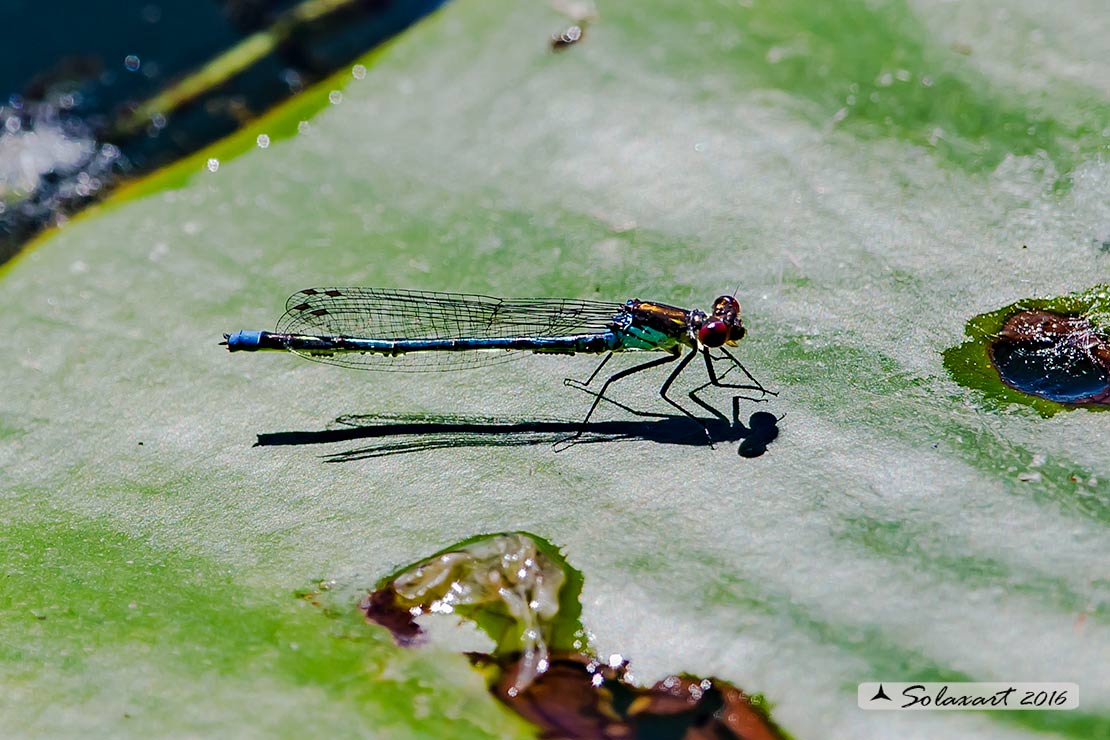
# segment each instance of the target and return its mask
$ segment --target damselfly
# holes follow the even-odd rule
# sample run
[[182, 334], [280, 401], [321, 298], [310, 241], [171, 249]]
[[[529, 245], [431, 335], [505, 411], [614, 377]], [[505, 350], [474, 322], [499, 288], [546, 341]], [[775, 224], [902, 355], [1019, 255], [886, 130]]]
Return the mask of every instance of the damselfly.
[[[699, 424], [712, 444], [707, 425], [666, 393], [678, 377], [698, 354], [703, 358], [709, 381], [687, 393], [691, 400], [727, 424], [728, 418], [696, 394], [709, 386], [770, 394], [725, 347], [734, 346], [745, 334], [738, 300], [729, 294], [715, 299], [711, 313], [635, 299], [623, 303], [570, 299], [505, 299], [476, 295], [366, 288], [311, 288], [291, 295], [275, 331], [241, 331], [224, 336], [229, 351], [289, 350], [308, 359], [357, 369], [411, 372], [462, 369], [502, 362], [526, 352], [563, 355], [605, 354], [586, 381], [564, 380], [567, 385], [585, 390], [595, 397], [574, 439], [580, 436], [611, 384], [638, 372], [678, 361], [658, 391], [666, 402]], [[596, 392], [587, 388], [616, 352], [663, 352], [664, 356], [612, 374]], [[749, 379], [750, 384], [723, 383], [723, 377], [737, 367]], [[729, 368], [718, 376], [713, 361], [729, 361]], [[737, 418], [738, 400], [744, 396], [733, 396], [733, 418]]]

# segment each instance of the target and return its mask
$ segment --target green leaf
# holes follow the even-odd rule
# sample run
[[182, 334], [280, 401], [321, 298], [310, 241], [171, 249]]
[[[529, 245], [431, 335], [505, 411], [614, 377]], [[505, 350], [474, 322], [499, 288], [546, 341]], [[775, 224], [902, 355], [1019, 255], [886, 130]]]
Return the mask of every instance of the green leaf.
[[[1108, 42], [1095, 3], [922, 3], [680, 2], [605, 4], [579, 44], [552, 54], [549, 38], [570, 22], [543, 3], [459, 0], [367, 59], [365, 80], [342, 75], [262, 119], [248, 131], [146, 181], [45, 238], [4, 271], [0, 331], [8, 351], [0, 409], [1, 715], [10, 736], [238, 736], [527, 737], [532, 731], [486, 694], [481, 678], [445, 646], [405, 652], [358, 615], [360, 595], [395, 569], [478, 533], [525, 530], [549, 540], [584, 577], [582, 619], [598, 654], [621, 653], [644, 682], [678, 671], [718, 676], [771, 701], [775, 720], [796, 737], [1096, 737], [1110, 733], [1105, 655], [1110, 651], [1110, 476], [1103, 416], [1082, 409], [1048, 417], [957, 384], [943, 366], [943, 351], [961, 344], [968, 320], [1020, 301], [1080, 292], [1105, 281], [1110, 261]], [[740, 409], [781, 414], [780, 435], [758, 459], [677, 436], [583, 444], [556, 454], [544, 434], [521, 435], [512, 424], [580, 420], [591, 400], [560, 381], [589, 376], [594, 358], [531, 357], [476, 373], [362, 374], [279, 355], [230, 355], [217, 345], [224, 331], [272, 328], [290, 292], [315, 285], [363, 285], [529, 296], [654, 300], [701, 308], [737, 288], [749, 331], [736, 354], [779, 397]], [[1081, 685], [1081, 709], [1072, 712], [866, 713], [856, 709], [856, 683], [874, 680], [1074, 681]], [[616, 401], [668, 413], [656, 394], [664, 375], [644, 372], [614, 386]], [[319, 580], [335, 581], [324, 610], [293, 595]], [[421, 425], [459, 417], [486, 433], [419, 432]], [[379, 415], [360, 431], [335, 419]], [[605, 405], [598, 420], [631, 418]]]

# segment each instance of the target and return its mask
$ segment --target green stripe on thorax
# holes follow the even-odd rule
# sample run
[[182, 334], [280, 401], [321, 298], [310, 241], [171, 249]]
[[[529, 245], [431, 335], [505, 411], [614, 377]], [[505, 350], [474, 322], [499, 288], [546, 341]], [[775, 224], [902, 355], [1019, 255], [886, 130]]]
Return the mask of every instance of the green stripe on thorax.
[[653, 328], [640, 325], [633, 325], [621, 330], [622, 338], [622, 348], [629, 350], [656, 350], [669, 351], [681, 343], [680, 339]]

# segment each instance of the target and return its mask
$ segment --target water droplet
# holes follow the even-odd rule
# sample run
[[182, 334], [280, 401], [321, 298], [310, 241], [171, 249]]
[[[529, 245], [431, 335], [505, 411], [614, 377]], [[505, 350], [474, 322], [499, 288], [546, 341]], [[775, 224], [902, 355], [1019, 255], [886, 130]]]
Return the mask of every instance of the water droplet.
[[330, 92], [328, 97], [331, 104], [335, 105], [341, 103], [343, 98], [342, 92], [338, 90], [334, 90]]
[[361, 64], [355, 64], [352, 69], [352, 75], [355, 79], [360, 80], [364, 79], [367, 71], [365, 66]]
[[288, 69], [283, 72], [282, 77], [283, 80], [292, 92], [297, 92], [303, 89], [304, 81], [300, 74], [296, 70]]
[[575, 24], [552, 36], [551, 45], [552, 49], [558, 51], [566, 48], [580, 41], [583, 37], [584, 31], [581, 25]]
[[134, 72], [139, 70], [141, 65], [141, 59], [136, 55], [129, 55], [125, 57], [124, 64], [125, 68], [129, 71]]
[[308, 121], [299, 121], [297, 129], [299, 134], [307, 134], [310, 129], [310, 125]]
[[270, 144], [270, 137], [266, 134], [259, 134], [256, 139], [256, 143], [259, 148], [264, 149], [268, 148]]
[[217, 158], [209, 158], [207, 161], [207, 169], [211, 172], [215, 173], [219, 169], [220, 163]]

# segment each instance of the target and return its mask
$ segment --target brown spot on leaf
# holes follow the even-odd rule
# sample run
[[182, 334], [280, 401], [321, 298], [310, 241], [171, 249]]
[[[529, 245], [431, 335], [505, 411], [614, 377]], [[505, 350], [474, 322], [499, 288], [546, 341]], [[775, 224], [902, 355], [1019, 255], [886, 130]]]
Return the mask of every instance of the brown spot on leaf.
[[[589, 740], [617, 740], [654, 737], [665, 737], [686, 740], [781, 740], [784, 736], [755, 704], [759, 702], [727, 682], [687, 676], [671, 676], [649, 688], [639, 687], [627, 682], [625, 667], [612, 668], [584, 654], [560, 654], [553, 657], [547, 670], [522, 689], [515, 690], [515, 663], [503, 666], [500, 680], [492, 687], [493, 693], [505, 704], [541, 729], [541, 737]], [[488, 656], [483, 656], [482, 661], [493, 660]]]
[[420, 642], [422, 631], [409, 608], [398, 603], [398, 595], [391, 583], [368, 594], [359, 606], [370, 620], [388, 629], [397, 643], [403, 646], [410, 646]]

